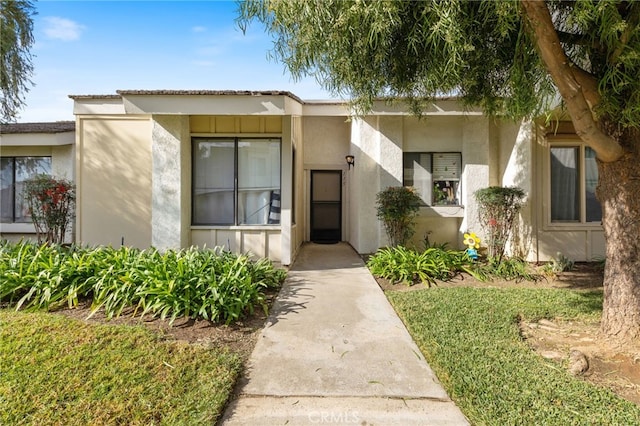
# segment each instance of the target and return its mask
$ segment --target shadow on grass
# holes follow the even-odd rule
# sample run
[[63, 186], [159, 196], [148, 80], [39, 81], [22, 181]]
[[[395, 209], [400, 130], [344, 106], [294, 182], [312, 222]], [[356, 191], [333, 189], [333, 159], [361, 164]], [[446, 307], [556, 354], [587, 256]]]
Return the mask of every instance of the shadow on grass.
[[600, 313], [602, 311], [603, 301], [603, 291], [599, 290], [594, 291], [575, 292], [576, 297], [571, 299], [567, 302], [569, 306], [583, 313], [588, 314]]

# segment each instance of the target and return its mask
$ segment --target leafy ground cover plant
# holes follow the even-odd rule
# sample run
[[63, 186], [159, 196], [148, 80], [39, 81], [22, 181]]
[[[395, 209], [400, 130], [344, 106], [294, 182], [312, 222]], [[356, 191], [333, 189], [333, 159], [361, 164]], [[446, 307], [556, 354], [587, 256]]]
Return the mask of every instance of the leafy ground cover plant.
[[438, 247], [430, 247], [423, 251], [418, 251], [401, 246], [381, 249], [368, 260], [367, 264], [372, 274], [389, 280], [395, 283], [403, 283], [410, 285], [420, 282], [431, 284], [437, 279], [445, 280], [450, 278], [462, 270], [466, 270], [466, 266], [471, 262], [465, 252], [454, 250], [448, 250]]
[[228, 323], [238, 320], [257, 306], [264, 306], [264, 290], [281, 285], [286, 273], [276, 268], [266, 259], [255, 261], [244, 255], [238, 255], [220, 250], [199, 250], [195, 248], [162, 252], [153, 249], [141, 250], [124, 247], [117, 249], [106, 247], [97, 248], [65, 247], [47, 244], [38, 246], [28, 242], [14, 243], [0, 243], [0, 300], [15, 304], [16, 308], [43, 309], [54, 309], [63, 305], [76, 306], [80, 298], [92, 298], [94, 312], [102, 308], [108, 317], [118, 316], [127, 308], [134, 308], [134, 314], [149, 314], [174, 319], [181, 316]]
[[232, 390], [242, 365], [241, 357], [224, 349], [166, 340], [141, 326], [92, 325], [60, 315], [44, 313], [27, 313], [4, 309], [0, 313], [0, 424], [7, 425], [108, 425], [214, 424], [219, 417]]
[[601, 313], [602, 293], [553, 289], [514, 288], [510, 289], [456, 287], [402, 292], [389, 292], [387, 295], [430, 364], [452, 398], [473, 424], [486, 425], [522, 424], [527, 425], [609, 424], [614, 425], [640, 424], [640, 407], [617, 396], [610, 391], [573, 377], [560, 366], [535, 354], [522, 339], [518, 327], [519, 319], [524, 318], [528, 321], [557, 318], [579, 321], [598, 321]]
[[477, 279], [481, 281], [489, 281], [493, 279], [513, 280], [517, 282], [524, 281], [537, 281], [543, 279], [542, 275], [538, 273], [530, 263], [520, 258], [508, 258], [504, 257], [500, 258], [494, 257], [476, 262], [470, 263], [464, 270], [469, 273]]

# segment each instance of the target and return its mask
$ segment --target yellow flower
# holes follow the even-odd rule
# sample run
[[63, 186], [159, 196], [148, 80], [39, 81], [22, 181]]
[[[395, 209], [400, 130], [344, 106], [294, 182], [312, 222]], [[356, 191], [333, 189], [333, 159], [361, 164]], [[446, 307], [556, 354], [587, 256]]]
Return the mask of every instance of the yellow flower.
[[474, 248], [475, 247], [476, 249], [480, 247], [480, 238], [474, 233], [465, 233], [464, 235], [464, 239], [463, 243], [470, 248]]

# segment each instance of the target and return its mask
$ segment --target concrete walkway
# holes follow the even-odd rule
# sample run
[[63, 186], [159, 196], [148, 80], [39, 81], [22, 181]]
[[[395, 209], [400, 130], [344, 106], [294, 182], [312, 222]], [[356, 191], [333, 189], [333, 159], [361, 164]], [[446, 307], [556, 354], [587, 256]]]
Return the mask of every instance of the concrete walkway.
[[310, 243], [303, 246], [274, 305], [272, 312], [249, 360], [249, 368], [238, 398], [230, 404], [221, 421], [223, 425], [302, 425], [325, 424], [386, 425], [468, 425], [468, 421], [449, 398], [381, 290], [358, 255], [348, 244], [322, 245]]

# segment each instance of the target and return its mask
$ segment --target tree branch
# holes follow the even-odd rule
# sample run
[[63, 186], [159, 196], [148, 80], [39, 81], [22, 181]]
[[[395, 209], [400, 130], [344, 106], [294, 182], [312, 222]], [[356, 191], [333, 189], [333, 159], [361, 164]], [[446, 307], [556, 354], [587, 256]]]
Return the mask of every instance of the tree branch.
[[542, 60], [546, 66], [550, 75], [567, 106], [567, 110], [573, 122], [577, 135], [595, 151], [598, 158], [605, 162], [612, 162], [617, 160], [625, 153], [618, 142], [601, 131], [593, 115], [593, 105], [590, 107], [587, 97], [591, 100], [595, 100], [592, 90], [596, 84], [592, 76], [585, 72], [580, 72], [580, 68], [572, 66], [562, 47], [557, 33], [554, 27], [550, 13], [544, 1], [528, 0], [521, 0], [522, 8]]
[[636, 1], [632, 2], [631, 1], [630, 10], [626, 20], [627, 21], [627, 25], [625, 29], [622, 33], [620, 37], [620, 43], [613, 53], [610, 56], [608, 61], [611, 66], [614, 66], [627, 45], [630, 37], [633, 31], [638, 25], [640, 22], [640, 5]]
[[563, 43], [577, 45], [587, 46], [591, 47], [596, 48], [600, 47], [600, 44], [594, 41], [589, 39], [589, 38], [582, 34], [578, 34], [562, 31], [556, 30], [559, 40]]

